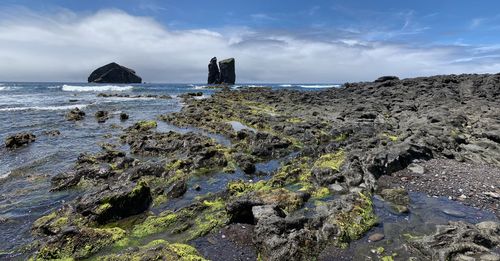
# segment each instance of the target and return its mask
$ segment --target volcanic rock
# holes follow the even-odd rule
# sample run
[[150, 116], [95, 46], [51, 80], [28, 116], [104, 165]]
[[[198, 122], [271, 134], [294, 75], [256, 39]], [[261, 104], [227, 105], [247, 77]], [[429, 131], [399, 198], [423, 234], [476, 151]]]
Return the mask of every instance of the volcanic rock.
[[209, 73], [208, 76], [208, 84], [218, 84], [219, 82], [220, 73], [219, 68], [217, 64], [217, 58], [215, 57], [213, 57], [210, 62], [208, 66]]
[[235, 84], [236, 79], [235, 68], [235, 59], [233, 58], [228, 58], [230, 59], [223, 60], [219, 62], [220, 72], [220, 83], [227, 84]]
[[69, 121], [79, 121], [83, 119], [85, 115], [85, 112], [82, 111], [78, 108], [74, 108], [76, 109], [73, 109], [66, 114], [66, 119]]
[[36, 140], [36, 136], [31, 133], [17, 133], [17, 134], [7, 137], [5, 141], [5, 144], [7, 148], [15, 148], [23, 146], [35, 141]]
[[142, 83], [142, 78], [136, 75], [136, 72], [133, 70], [113, 62], [107, 65], [101, 67], [92, 72], [88, 79], [88, 83], [119, 83], [117, 84], [124, 83]]

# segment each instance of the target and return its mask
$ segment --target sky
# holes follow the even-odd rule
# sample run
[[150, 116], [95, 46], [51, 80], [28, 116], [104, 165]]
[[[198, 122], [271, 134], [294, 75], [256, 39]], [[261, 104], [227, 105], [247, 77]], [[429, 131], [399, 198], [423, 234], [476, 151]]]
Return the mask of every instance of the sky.
[[133, 69], [147, 82], [178, 83], [201, 83], [206, 81], [208, 61], [215, 56], [221, 59], [232, 57], [236, 58], [237, 82], [244, 83], [339, 83], [372, 80], [383, 75], [395, 75], [401, 78], [456, 73], [500, 73], [500, 1], [485, 0], [479, 1], [447, 0], [433, 1], [369, 0], [349, 1], [313, 0], [309, 1], [245, 0], [181, 0], [1, 0], [0, 5], [0, 81], [39, 81], [84, 82], [93, 69], [113, 61]]

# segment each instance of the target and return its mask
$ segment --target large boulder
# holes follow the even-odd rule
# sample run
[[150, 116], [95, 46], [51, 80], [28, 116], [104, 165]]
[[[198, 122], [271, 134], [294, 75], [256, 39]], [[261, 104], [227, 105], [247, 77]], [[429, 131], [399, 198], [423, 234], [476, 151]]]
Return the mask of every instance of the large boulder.
[[220, 83], [219, 81], [220, 73], [219, 68], [217, 64], [217, 58], [215, 57], [213, 57], [210, 62], [208, 66], [209, 73], [208, 76], [208, 84], [216, 84]]
[[36, 140], [36, 136], [31, 133], [17, 133], [17, 134], [10, 136], [5, 139], [5, 146], [10, 149], [21, 147], [35, 141]]
[[220, 72], [220, 83], [227, 84], [235, 84], [236, 77], [235, 70], [235, 59], [233, 58], [228, 58], [230, 59], [223, 60], [219, 62]]
[[113, 62], [113, 63], [108, 64], [99, 68], [92, 72], [88, 79], [88, 83], [142, 83], [142, 78], [136, 75], [136, 72], [133, 70]]

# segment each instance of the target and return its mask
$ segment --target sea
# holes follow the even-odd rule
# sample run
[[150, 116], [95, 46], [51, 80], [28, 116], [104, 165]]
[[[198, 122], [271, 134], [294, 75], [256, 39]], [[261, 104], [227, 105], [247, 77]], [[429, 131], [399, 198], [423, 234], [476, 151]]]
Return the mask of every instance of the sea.
[[[50, 192], [50, 178], [59, 173], [69, 170], [79, 154], [86, 152], [96, 152], [100, 150], [99, 143], [117, 141], [122, 130], [139, 120], [156, 120], [158, 115], [179, 111], [183, 105], [182, 101], [178, 96], [187, 92], [203, 92], [201, 99], [209, 97], [216, 91], [202, 84], [146, 84], [128, 85], [72, 83], [0, 83], [0, 168], [0, 255], [14, 251], [20, 247], [32, 242], [31, 225], [36, 219], [51, 212], [76, 196], [75, 192]], [[231, 86], [232, 88], [253, 87], [270, 87], [274, 89], [290, 89], [308, 91], [315, 91], [339, 87], [339, 84], [243, 84]], [[36, 135], [36, 142], [14, 150], [7, 150], [3, 142], [8, 136], [20, 132], [29, 132]], [[169, 95], [173, 99], [111, 97], [99, 97], [98, 93], [112, 93], [136, 95]], [[65, 113], [74, 108], [79, 108], [87, 114], [84, 120], [77, 122], [70, 122], [65, 119]], [[98, 123], [94, 117], [95, 112], [100, 110], [109, 111], [112, 117], [104, 123]], [[129, 121], [121, 121], [118, 116], [122, 111], [130, 116]], [[57, 136], [46, 135], [45, 132], [55, 130], [61, 133]]]

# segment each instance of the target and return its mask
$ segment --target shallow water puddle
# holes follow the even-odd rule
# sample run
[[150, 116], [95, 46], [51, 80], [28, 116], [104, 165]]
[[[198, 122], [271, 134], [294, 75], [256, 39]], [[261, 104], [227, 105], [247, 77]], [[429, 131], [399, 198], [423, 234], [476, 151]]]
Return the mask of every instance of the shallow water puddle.
[[249, 130], [255, 133], [258, 131], [256, 129], [243, 124], [241, 122], [237, 121], [228, 121], [230, 122], [226, 122], [231, 125], [235, 132], [237, 132], [243, 130]]
[[261, 175], [249, 175], [244, 173], [241, 169], [237, 168], [234, 173], [218, 172], [214, 174], [210, 174], [196, 175], [189, 179], [187, 186], [188, 188], [186, 192], [181, 198], [171, 199], [166, 203], [161, 205], [153, 209], [153, 212], [159, 213], [168, 209], [173, 210], [185, 207], [194, 202], [196, 198], [211, 193], [215, 193], [223, 191], [231, 181], [235, 181], [240, 180], [256, 182], [263, 180], [267, 180], [271, 178], [274, 172], [278, 170], [283, 162], [294, 158], [298, 153], [294, 152], [287, 156], [282, 158], [256, 164], [256, 173], [261, 173]]
[[[352, 243], [348, 249], [343, 250], [333, 247], [329, 247], [321, 253], [319, 260], [378, 260], [384, 256], [389, 256], [396, 254], [396, 260], [408, 260], [409, 256], [407, 248], [405, 238], [415, 236], [433, 233], [436, 225], [448, 223], [450, 221], [464, 221], [472, 223], [477, 223], [490, 220], [499, 220], [493, 213], [464, 205], [458, 202], [453, 201], [440, 197], [439, 198], [431, 197], [421, 193], [410, 193], [411, 202], [409, 214], [395, 214], [390, 205], [377, 196], [373, 198], [375, 212], [379, 219], [379, 225], [373, 228], [361, 239]], [[368, 237], [376, 233], [380, 233], [384, 235], [384, 239], [377, 242], [369, 242]]]

